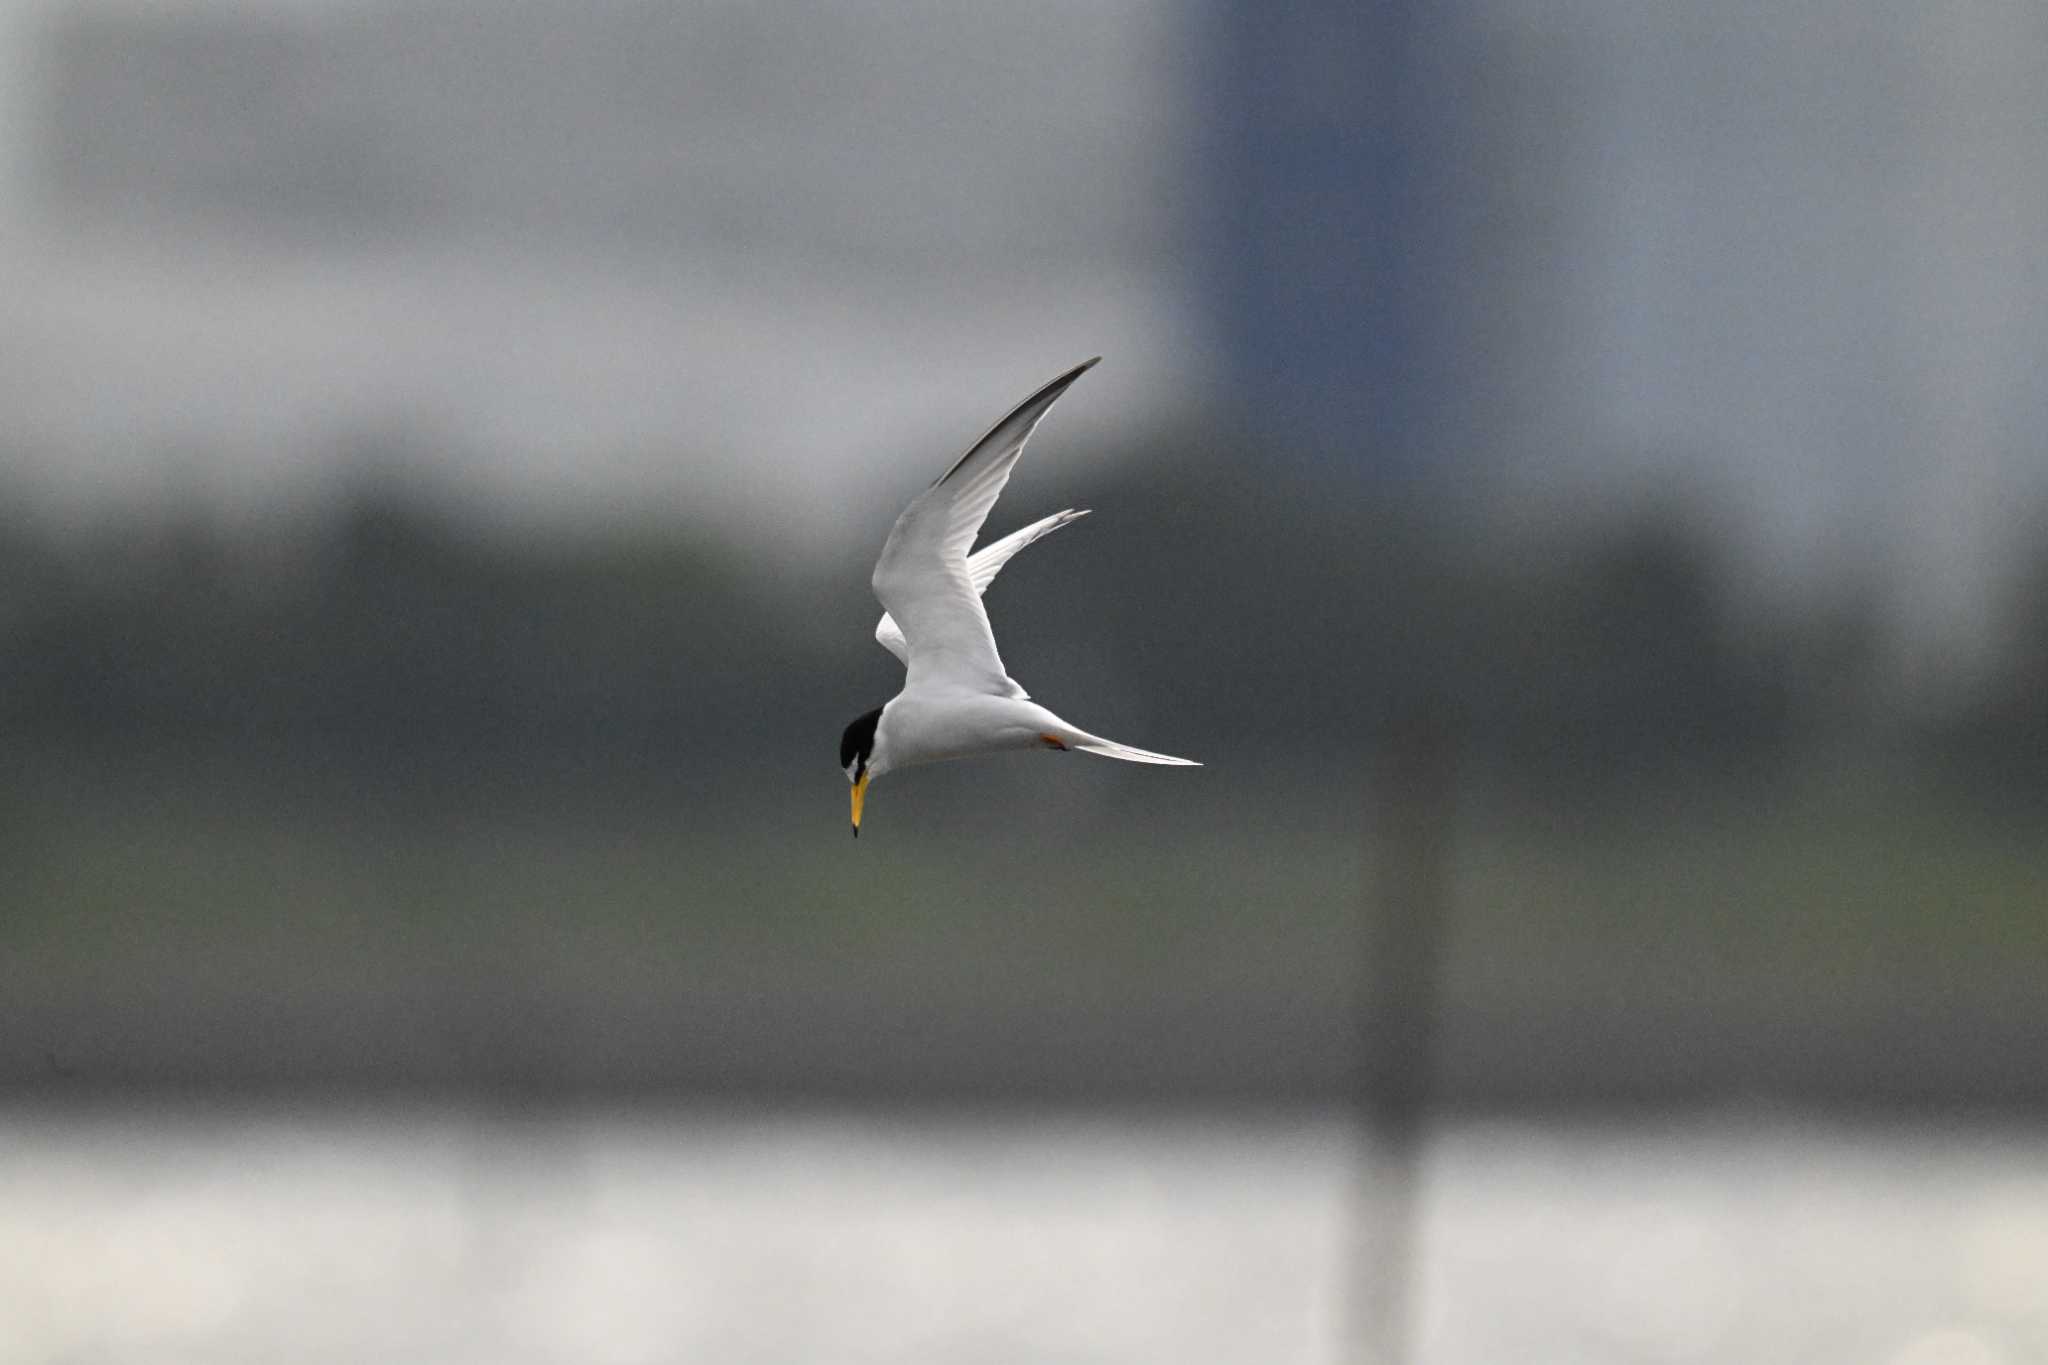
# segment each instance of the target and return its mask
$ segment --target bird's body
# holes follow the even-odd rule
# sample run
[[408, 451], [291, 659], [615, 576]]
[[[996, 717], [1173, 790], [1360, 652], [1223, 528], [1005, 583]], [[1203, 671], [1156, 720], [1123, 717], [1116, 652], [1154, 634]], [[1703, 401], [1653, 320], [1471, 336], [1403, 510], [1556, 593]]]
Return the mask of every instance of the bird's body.
[[1086, 514], [1072, 509], [1047, 517], [971, 554], [967, 553], [1038, 421], [1074, 381], [1097, 361], [1091, 359], [1045, 386], [1012, 411], [904, 510], [893, 528], [874, 571], [872, 585], [885, 610], [875, 638], [906, 664], [906, 684], [894, 699], [850, 724], [842, 738], [841, 762], [852, 785], [853, 831], [858, 834], [866, 785], [883, 773], [919, 764], [1019, 749], [1073, 750], [1142, 763], [1198, 767], [1193, 761], [1136, 749], [1082, 731], [1030, 699], [1003, 667], [980, 595], [1004, 564], [1023, 547]]
[[884, 707], [877, 735], [877, 754], [886, 757], [886, 763], [869, 765], [873, 775], [921, 764], [1002, 751], [1069, 746], [1081, 734], [1044, 707], [1026, 698], [996, 696], [974, 690], [940, 684], [905, 688]]

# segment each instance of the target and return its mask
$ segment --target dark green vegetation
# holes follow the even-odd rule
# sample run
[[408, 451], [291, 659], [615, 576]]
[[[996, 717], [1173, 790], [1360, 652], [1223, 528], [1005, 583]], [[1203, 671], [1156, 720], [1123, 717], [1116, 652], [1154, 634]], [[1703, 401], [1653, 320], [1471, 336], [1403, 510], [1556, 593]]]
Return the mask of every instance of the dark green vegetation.
[[1477, 1103], [1775, 1096], [1869, 1102], [2048, 1102], [2048, 746], [2040, 732], [2048, 593], [2023, 594], [1998, 677], [1946, 714], [1889, 714], [1867, 620], [1849, 604], [1795, 624], [1730, 592], [1704, 537], [1674, 515], [1562, 540], [1328, 488], [1265, 488], [1230, 462], [1192, 454], [1091, 488], [1102, 515], [1021, 558], [993, 591], [1007, 661], [1045, 702], [1102, 732], [1210, 761], [1199, 773], [1159, 773], [1031, 755], [878, 783], [861, 844], [850, 845], [833, 745], [845, 718], [887, 696], [898, 676], [873, 641], [863, 562], [820, 573], [656, 536], [522, 546], [415, 500], [379, 495], [260, 541], [196, 521], [128, 525], [61, 543], [0, 523], [0, 1079], [17, 1087], [341, 1085], [1130, 1098], [1335, 1095], [1345, 1082], [1370, 859], [1364, 837], [1387, 716], [1424, 697], [1454, 716], [1463, 754], [1442, 1062], [1450, 1097]]

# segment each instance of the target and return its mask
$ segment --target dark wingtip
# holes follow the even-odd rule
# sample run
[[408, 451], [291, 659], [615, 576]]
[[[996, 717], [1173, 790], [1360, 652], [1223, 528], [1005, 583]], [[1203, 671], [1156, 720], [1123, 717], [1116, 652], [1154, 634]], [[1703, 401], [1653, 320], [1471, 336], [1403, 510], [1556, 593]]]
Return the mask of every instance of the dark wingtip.
[[852, 837], [857, 839], [859, 835], [859, 827], [857, 823], [852, 826]]
[[1098, 355], [1082, 362], [1044, 385], [1016, 406], [963, 453], [945, 473], [933, 481], [931, 487], [937, 487], [951, 478], [998, 432], [1024, 412], [1035, 407], [1040, 408], [1040, 414], [1083, 374], [1101, 361], [1102, 357]]
[[1044, 400], [1049, 395], [1057, 396], [1061, 394], [1085, 373], [1101, 362], [1102, 357], [1098, 355], [1080, 363], [1044, 385], [1010, 414]]
[[1103, 357], [1098, 355], [1085, 360], [1045, 386], [1047, 389], [1070, 384], [1102, 361]]

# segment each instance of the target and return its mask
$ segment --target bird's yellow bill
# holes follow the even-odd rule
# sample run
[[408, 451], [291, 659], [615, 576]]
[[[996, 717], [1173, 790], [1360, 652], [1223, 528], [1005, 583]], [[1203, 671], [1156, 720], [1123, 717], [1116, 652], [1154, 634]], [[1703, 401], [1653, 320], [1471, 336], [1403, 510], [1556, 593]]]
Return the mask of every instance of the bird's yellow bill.
[[864, 772], [851, 785], [851, 818], [853, 830], [853, 836], [857, 838], [863, 811], [865, 794], [870, 776]]

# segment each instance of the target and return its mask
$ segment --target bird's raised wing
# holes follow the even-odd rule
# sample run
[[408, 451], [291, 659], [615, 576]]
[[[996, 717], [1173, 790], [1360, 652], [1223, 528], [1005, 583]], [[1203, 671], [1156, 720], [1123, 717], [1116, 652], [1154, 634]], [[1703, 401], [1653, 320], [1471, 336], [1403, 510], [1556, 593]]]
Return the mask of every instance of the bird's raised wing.
[[[1019, 551], [1044, 536], [1088, 514], [1088, 509], [1068, 509], [1037, 521], [985, 546], [968, 557], [966, 565], [971, 585], [977, 594], [982, 594], [1003, 566]], [[908, 648], [902, 630], [888, 612], [884, 612], [875, 631], [876, 640], [906, 665], [909, 661]]]
[[1037, 423], [1073, 382], [1101, 359], [1096, 356], [1049, 383], [1012, 410], [900, 515], [884, 546], [871, 580], [876, 596], [907, 638], [907, 688], [927, 683], [953, 683], [1004, 696], [1024, 696], [1002, 666], [987, 617], [969, 570], [967, 553]]

